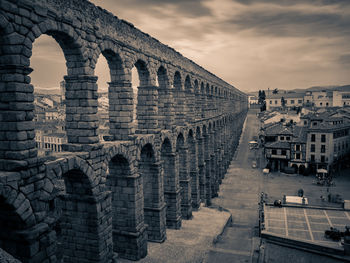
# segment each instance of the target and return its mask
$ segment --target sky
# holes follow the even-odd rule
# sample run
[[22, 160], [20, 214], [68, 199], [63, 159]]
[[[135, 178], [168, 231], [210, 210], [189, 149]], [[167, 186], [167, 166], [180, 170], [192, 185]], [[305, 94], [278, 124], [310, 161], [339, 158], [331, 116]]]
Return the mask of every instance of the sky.
[[[313, 86], [345, 85], [350, 83], [350, 0], [185, 0], [90, 0], [95, 4], [111, 12], [120, 18], [132, 23], [136, 27], [175, 49], [206, 69], [244, 92], [255, 91], [262, 89], [284, 89], [307, 88]], [[41, 36], [34, 44], [31, 66], [35, 71], [31, 74], [34, 86], [47, 87], [56, 87], [66, 73], [66, 68], [63, 53], [51, 37]], [[109, 78], [106, 61], [100, 56], [95, 73], [99, 78], [98, 85], [104, 89]]]

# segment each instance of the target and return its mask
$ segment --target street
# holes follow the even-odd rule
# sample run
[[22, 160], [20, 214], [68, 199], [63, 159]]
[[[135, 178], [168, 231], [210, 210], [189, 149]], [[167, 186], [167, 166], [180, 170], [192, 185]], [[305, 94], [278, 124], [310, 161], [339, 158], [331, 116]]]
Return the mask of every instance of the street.
[[[325, 187], [314, 184], [315, 179], [313, 176], [291, 175], [280, 173], [273, 173], [266, 176], [261, 172], [265, 163], [262, 156], [262, 149], [256, 150], [249, 150], [248, 142], [258, 134], [258, 120], [255, 112], [249, 110], [238, 149], [220, 188], [219, 196], [213, 199], [213, 205], [217, 205], [229, 210], [232, 214], [233, 223], [232, 227], [228, 227], [223, 234], [221, 239], [211, 248], [207, 255], [206, 262], [251, 262], [252, 255], [257, 246], [258, 239], [257, 234], [258, 216], [258, 203], [259, 193], [263, 192], [267, 193], [270, 201], [277, 199], [282, 199], [283, 195], [296, 195], [300, 188], [304, 189], [304, 194], [308, 197], [310, 204], [324, 206], [324, 205], [339, 206], [341, 204], [333, 204], [321, 200], [320, 195], [327, 196], [329, 192], [336, 194], [340, 194], [344, 199], [350, 199], [350, 180], [345, 170], [335, 178], [335, 186], [328, 189]], [[258, 160], [258, 168], [252, 168], [252, 160]]]

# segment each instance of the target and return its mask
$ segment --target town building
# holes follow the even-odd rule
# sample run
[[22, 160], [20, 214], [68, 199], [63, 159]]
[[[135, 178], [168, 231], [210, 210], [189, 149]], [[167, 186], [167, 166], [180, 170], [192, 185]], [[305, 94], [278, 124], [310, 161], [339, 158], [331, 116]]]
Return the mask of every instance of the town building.
[[[286, 93], [268, 94], [265, 101], [266, 101], [266, 109], [269, 110], [285, 108], [291, 108], [302, 107], [304, 102], [304, 97], [305, 93], [301, 93], [291, 92], [290, 93]], [[284, 108], [282, 104], [282, 99], [283, 98], [285, 103]]]

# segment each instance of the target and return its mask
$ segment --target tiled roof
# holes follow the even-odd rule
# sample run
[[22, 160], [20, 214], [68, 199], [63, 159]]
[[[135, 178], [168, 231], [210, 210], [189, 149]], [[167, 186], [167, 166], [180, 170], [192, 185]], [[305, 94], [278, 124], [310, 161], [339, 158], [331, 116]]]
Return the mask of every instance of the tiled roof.
[[265, 134], [265, 135], [269, 136], [276, 135], [293, 135], [292, 128], [290, 126], [286, 126], [281, 123], [277, 123], [277, 124], [266, 129]]
[[265, 144], [265, 148], [282, 149], [290, 149], [290, 143], [288, 142], [277, 141], [275, 142], [267, 143]]

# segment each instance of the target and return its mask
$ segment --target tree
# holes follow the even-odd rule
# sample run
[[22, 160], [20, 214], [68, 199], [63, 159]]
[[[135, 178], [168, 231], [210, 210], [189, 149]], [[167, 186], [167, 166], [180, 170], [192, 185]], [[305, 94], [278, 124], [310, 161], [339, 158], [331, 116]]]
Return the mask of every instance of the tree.
[[262, 90], [263, 91], [259, 90], [258, 97], [258, 102], [259, 104], [263, 104], [264, 103], [266, 98], [265, 92], [266, 91]]
[[265, 101], [264, 101], [260, 108], [260, 110], [261, 112], [266, 111], [266, 105]]
[[276, 88], [271, 92], [274, 94], [278, 94], [278, 89]]
[[281, 100], [281, 105], [284, 109], [286, 103], [284, 98], [282, 95]]

